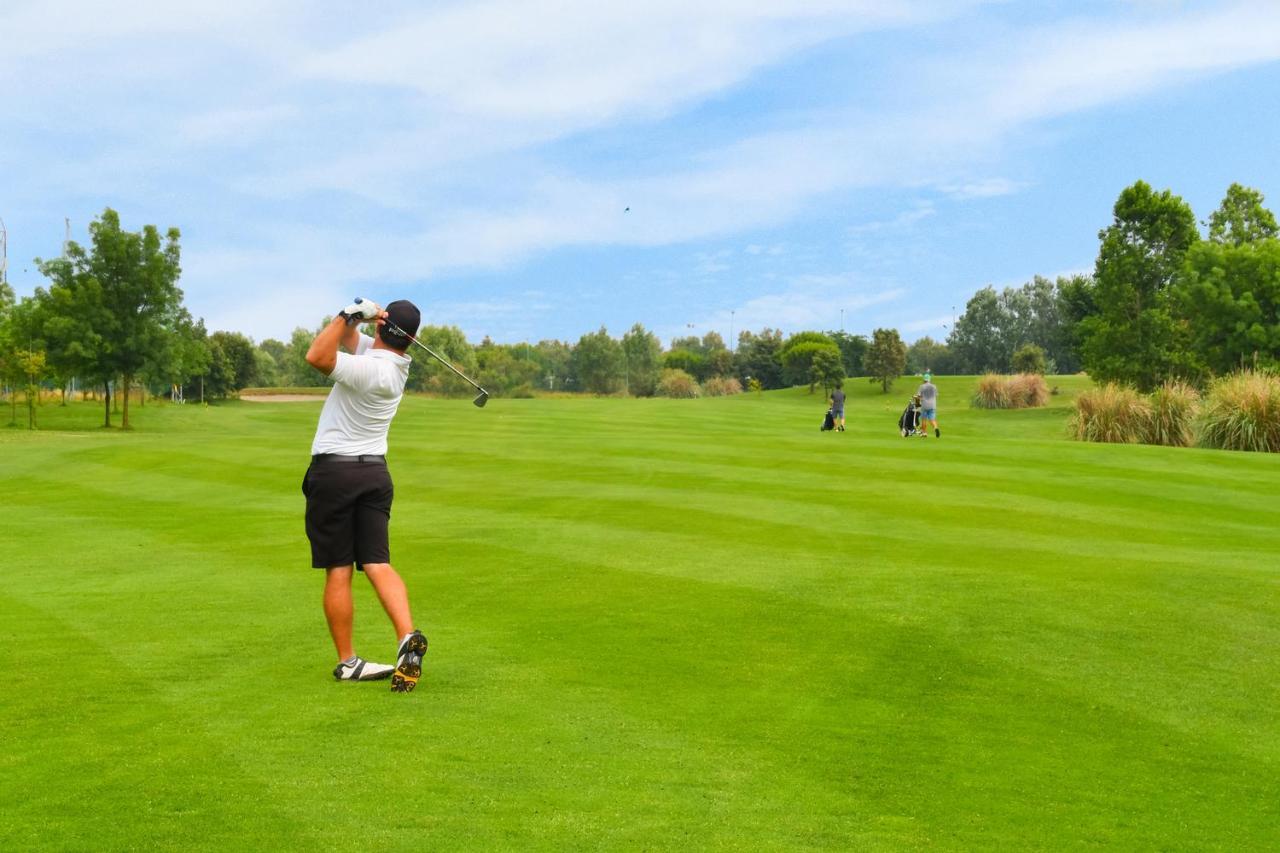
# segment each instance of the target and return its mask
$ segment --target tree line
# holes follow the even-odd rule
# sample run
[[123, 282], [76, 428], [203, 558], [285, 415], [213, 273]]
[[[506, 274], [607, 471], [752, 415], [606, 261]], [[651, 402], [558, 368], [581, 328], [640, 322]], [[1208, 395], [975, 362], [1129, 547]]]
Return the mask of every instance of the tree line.
[[[457, 326], [427, 325], [418, 337], [498, 396], [530, 396], [539, 391], [681, 396], [805, 385], [829, 389], [847, 377], [867, 377], [888, 392], [896, 376], [930, 370], [937, 374], [1086, 371], [1097, 381], [1115, 381], [1147, 391], [1172, 378], [1201, 383], [1244, 366], [1280, 368], [1280, 228], [1259, 191], [1234, 184], [1201, 229], [1184, 199], [1139, 181], [1120, 192], [1111, 224], [1099, 231], [1099, 251], [1092, 274], [1042, 278], [998, 291], [991, 285], [976, 291], [942, 343], [926, 335], [907, 347], [896, 329], [877, 329], [869, 336], [833, 331], [744, 330], [731, 348], [717, 332], [676, 338], [665, 350], [656, 335], [638, 323], [616, 338], [603, 327], [574, 341], [547, 340], [520, 344], [471, 343]], [[0, 281], [0, 380], [10, 391], [11, 419], [15, 419], [18, 393], [25, 393], [31, 424], [40, 387], [67, 389], [72, 379], [102, 395], [105, 426], [111, 425], [113, 395], [123, 399], [122, 426], [129, 425], [130, 388], [219, 399], [251, 386], [321, 386], [330, 381], [305, 363], [305, 352], [327, 317], [313, 329], [297, 327], [288, 339], [257, 342], [235, 331], [209, 331], [182, 305], [179, 229], [125, 231], [116, 212], [108, 207], [90, 226], [90, 246], [69, 242], [62, 257], [35, 262], [49, 283], [21, 301]], [[430, 359], [419, 359], [410, 374], [408, 390], [442, 394], [467, 393], [460, 380]]]
[[908, 350], [908, 370], [918, 371], [929, 365], [938, 373], [1006, 372], [1030, 369], [1053, 373], [1086, 372], [1098, 382], [1118, 382], [1146, 392], [1174, 378], [1198, 385], [1244, 367], [1271, 369], [1280, 367], [1280, 230], [1260, 191], [1233, 183], [1201, 231], [1190, 205], [1169, 190], [1157, 191], [1141, 180], [1123, 190], [1114, 205], [1112, 223], [1099, 231], [1099, 250], [1092, 273], [1048, 279], [1040, 277], [1018, 288], [982, 288], [969, 301], [944, 344], [922, 337]]

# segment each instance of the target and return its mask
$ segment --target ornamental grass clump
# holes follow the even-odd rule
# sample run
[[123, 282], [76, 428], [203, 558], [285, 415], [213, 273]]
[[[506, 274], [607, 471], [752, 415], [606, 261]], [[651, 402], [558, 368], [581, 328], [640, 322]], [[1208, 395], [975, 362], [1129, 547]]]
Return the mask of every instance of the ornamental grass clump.
[[725, 377], [717, 376], [708, 378], [702, 385], [703, 396], [714, 397], [732, 395], [742, 393], [742, 384], [736, 377]]
[[989, 409], [1010, 409], [1033, 408], [1047, 405], [1050, 395], [1048, 387], [1043, 377], [1033, 373], [1024, 373], [1010, 376], [988, 373], [979, 379], [974, 397], [971, 402], [974, 407]]
[[1232, 450], [1263, 452], [1280, 452], [1280, 376], [1267, 372], [1243, 371], [1219, 379], [1210, 387], [1197, 425], [1198, 443], [1203, 447]]
[[1100, 387], [1081, 393], [1075, 401], [1075, 411], [1070, 421], [1070, 430], [1077, 440], [1114, 443], [1134, 443], [1142, 441], [1147, 434], [1151, 417], [1151, 404], [1137, 392], [1129, 388], [1110, 383]]
[[1049, 402], [1050, 394], [1047, 384], [1042, 375], [1035, 373], [1021, 373], [1008, 378], [1009, 390], [1009, 396], [1012, 402], [1012, 408], [1032, 408], [1043, 407]]
[[1166, 382], [1150, 395], [1150, 418], [1143, 441], [1149, 444], [1183, 447], [1193, 446], [1196, 438], [1195, 422], [1200, 400], [1199, 392], [1184, 382], [1174, 380]]
[[1009, 388], [1005, 377], [994, 373], [987, 373], [978, 380], [976, 392], [972, 400], [972, 406], [987, 409], [1003, 409], [1010, 408], [1009, 402]]

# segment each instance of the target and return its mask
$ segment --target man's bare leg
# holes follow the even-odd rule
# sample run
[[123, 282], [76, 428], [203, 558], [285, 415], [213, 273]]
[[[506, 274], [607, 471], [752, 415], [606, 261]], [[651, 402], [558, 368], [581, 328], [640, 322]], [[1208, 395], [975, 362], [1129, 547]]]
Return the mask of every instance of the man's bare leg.
[[364, 564], [363, 569], [393, 625], [398, 642], [414, 630], [406, 587], [401, 577], [390, 564]]
[[355, 654], [352, 645], [353, 627], [353, 605], [351, 589], [352, 565], [327, 568], [323, 600], [326, 619], [340, 661], [348, 660]]

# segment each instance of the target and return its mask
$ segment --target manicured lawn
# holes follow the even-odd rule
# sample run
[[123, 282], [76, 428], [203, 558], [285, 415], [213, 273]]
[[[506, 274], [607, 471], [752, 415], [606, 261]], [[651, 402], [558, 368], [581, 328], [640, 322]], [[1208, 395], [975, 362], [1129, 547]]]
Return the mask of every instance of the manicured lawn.
[[[1045, 411], [985, 412], [964, 407], [973, 378], [940, 379], [943, 440], [898, 438], [894, 424], [915, 384], [904, 378], [890, 394], [851, 382], [848, 433], [819, 433], [823, 401], [800, 390], [695, 401], [591, 399], [460, 401], [407, 399], [392, 430], [393, 552], [431, 643], [423, 685], [406, 697], [377, 684], [338, 684], [302, 526], [300, 486], [319, 403], [136, 406], [134, 432], [101, 431], [95, 404], [41, 408], [42, 432], [0, 428], [0, 538], [8, 559], [0, 596], [0, 636], [8, 656], [0, 704], [0, 849], [860, 849], [1266, 849], [1280, 840], [1280, 457], [1196, 450], [1080, 444], [1065, 439], [1066, 404], [1084, 380], [1056, 379], [1063, 391]], [[357, 587], [357, 651], [388, 660], [394, 639], [366, 583]]]

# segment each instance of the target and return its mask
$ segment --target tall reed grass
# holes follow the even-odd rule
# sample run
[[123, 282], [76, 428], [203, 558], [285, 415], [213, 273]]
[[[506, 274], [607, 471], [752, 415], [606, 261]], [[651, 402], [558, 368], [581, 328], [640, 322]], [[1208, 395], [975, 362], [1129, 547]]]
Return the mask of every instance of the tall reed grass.
[[1142, 441], [1148, 433], [1151, 416], [1151, 404], [1136, 391], [1113, 383], [1081, 393], [1075, 401], [1075, 411], [1069, 422], [1069, 427], [1076, 440], [1115, 443], [1134, 443]]
[[1183, 382], [1174, 380], [1167, 382], [1150, 395], [1150, 415], [1143, 441], [1150, 444], [1184, 447], [1192, 446], [1196, 440], [1195, 420], [1198, 412], [1200, 396], [1196, 389]]
[[1244, 371], [1218, 379], [1210, 388], [1197, 425], [1198, 443], [1204, 447], [1220, 449], [1262, 452], [1280, 452], [1280, 375], [1267, 372]]
[[1006, 376], [993, 373], [987, 373], [979, 379], [971, 403], [973, 407], [988, 409], [1016, 409], [1046, 406], [1051, 396], [1043, 375], [1028, 373]]

